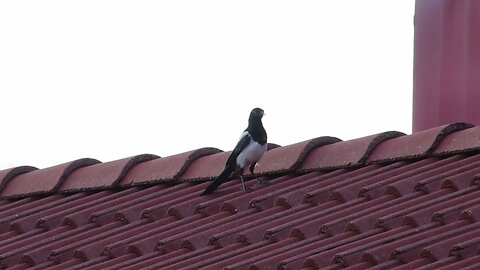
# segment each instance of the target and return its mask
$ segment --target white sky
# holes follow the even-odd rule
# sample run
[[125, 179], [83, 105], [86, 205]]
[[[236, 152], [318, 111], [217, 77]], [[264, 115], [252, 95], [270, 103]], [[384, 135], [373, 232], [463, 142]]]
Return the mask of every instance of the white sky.
[[226, 151], [232, 149], [247, 123], [248, 114], [253, 107], [262, 107], [267, 115], [264, 119], [270, 142], [286, 145], [321, 136], [334, 136], [346, 140], [389, 130], [411, 133], [414, 0], [220, 1], [67, 1], [0, 1], [0, 85], [1, 101], [0, 170], [18, 165], [29, 165], [42, 168], [84, 157], [95, 158], [105, 162], [138, 154], [148, 153], [166, 156], [202, 147], [216, 147]]

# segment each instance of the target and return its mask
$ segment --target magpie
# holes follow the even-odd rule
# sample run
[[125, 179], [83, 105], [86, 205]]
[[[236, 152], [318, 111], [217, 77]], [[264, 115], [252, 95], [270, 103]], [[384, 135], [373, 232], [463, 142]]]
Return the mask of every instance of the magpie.
[[264, 128], [261, 120], [264, 114], [263, 110], [259, 108], [254, 108], [249, 115], [248, 126], [242, 134], [237, 144], [230, 155], [223, 170], [209, 186], [204, 191], [201, 195], [202, 196], [212, 193], [215, 190], [223, 183], [227, 180], [232, 173], [235, 172], [239, 175], [242, 182], [242, 189], [247, 192], [251, 190], [244, 184], [243, 173], [245, 167], [249, 166], [249, 171], [253, 174], [255, 165], [258, 162], [265, 152], [267, 148], [267, 134]]

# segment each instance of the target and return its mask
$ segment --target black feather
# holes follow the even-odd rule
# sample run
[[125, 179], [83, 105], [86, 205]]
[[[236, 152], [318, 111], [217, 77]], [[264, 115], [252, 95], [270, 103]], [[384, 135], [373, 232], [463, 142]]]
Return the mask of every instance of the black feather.
[[201, 196], [206, 195], [211, 193], [218, 188], [221, 184], [225, 182], [231, 174], [236, 168], [236, 160], [238, 156], [241, 152], [249, 143], [251, 139], [249, 135], [245, 134], [240, 140], [230, 155], [226, 163], [226, 165], [224, 169], [220, 175], [216, 177], [216, 178], [205, 190], [201, 195]]
[[230, 166], [226, 166], [220, 175], [216, 177], [214, 181], [205, 189], [201, 195], [202, 196], [210, 194], [214, 191], [223, 183], [228, 179], [230, 175], [235, 169], [235, 167]]

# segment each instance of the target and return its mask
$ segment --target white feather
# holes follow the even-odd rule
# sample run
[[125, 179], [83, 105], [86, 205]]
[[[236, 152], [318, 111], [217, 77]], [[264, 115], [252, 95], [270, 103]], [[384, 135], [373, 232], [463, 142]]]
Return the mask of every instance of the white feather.
[[[267, 144], [262, 145], [252, 140], [250, 142], [245, 148], [239, 155], [236, 160], [237, 165], [242, 168], [250, 165], [256, 162], [262, 157], [265, 152], [267, 148]], [[247, 135], [245, 131], [242, 135], [242, 137]]]

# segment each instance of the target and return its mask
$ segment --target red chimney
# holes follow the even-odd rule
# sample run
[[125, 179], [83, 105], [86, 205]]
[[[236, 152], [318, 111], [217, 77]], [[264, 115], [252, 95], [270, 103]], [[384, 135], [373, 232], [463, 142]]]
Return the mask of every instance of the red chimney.
[[466, 122], [480, 126], [480, 0], [416, 0], [415, 14], [414, 55], [413, 118], [413, 132], [455, 122]]

